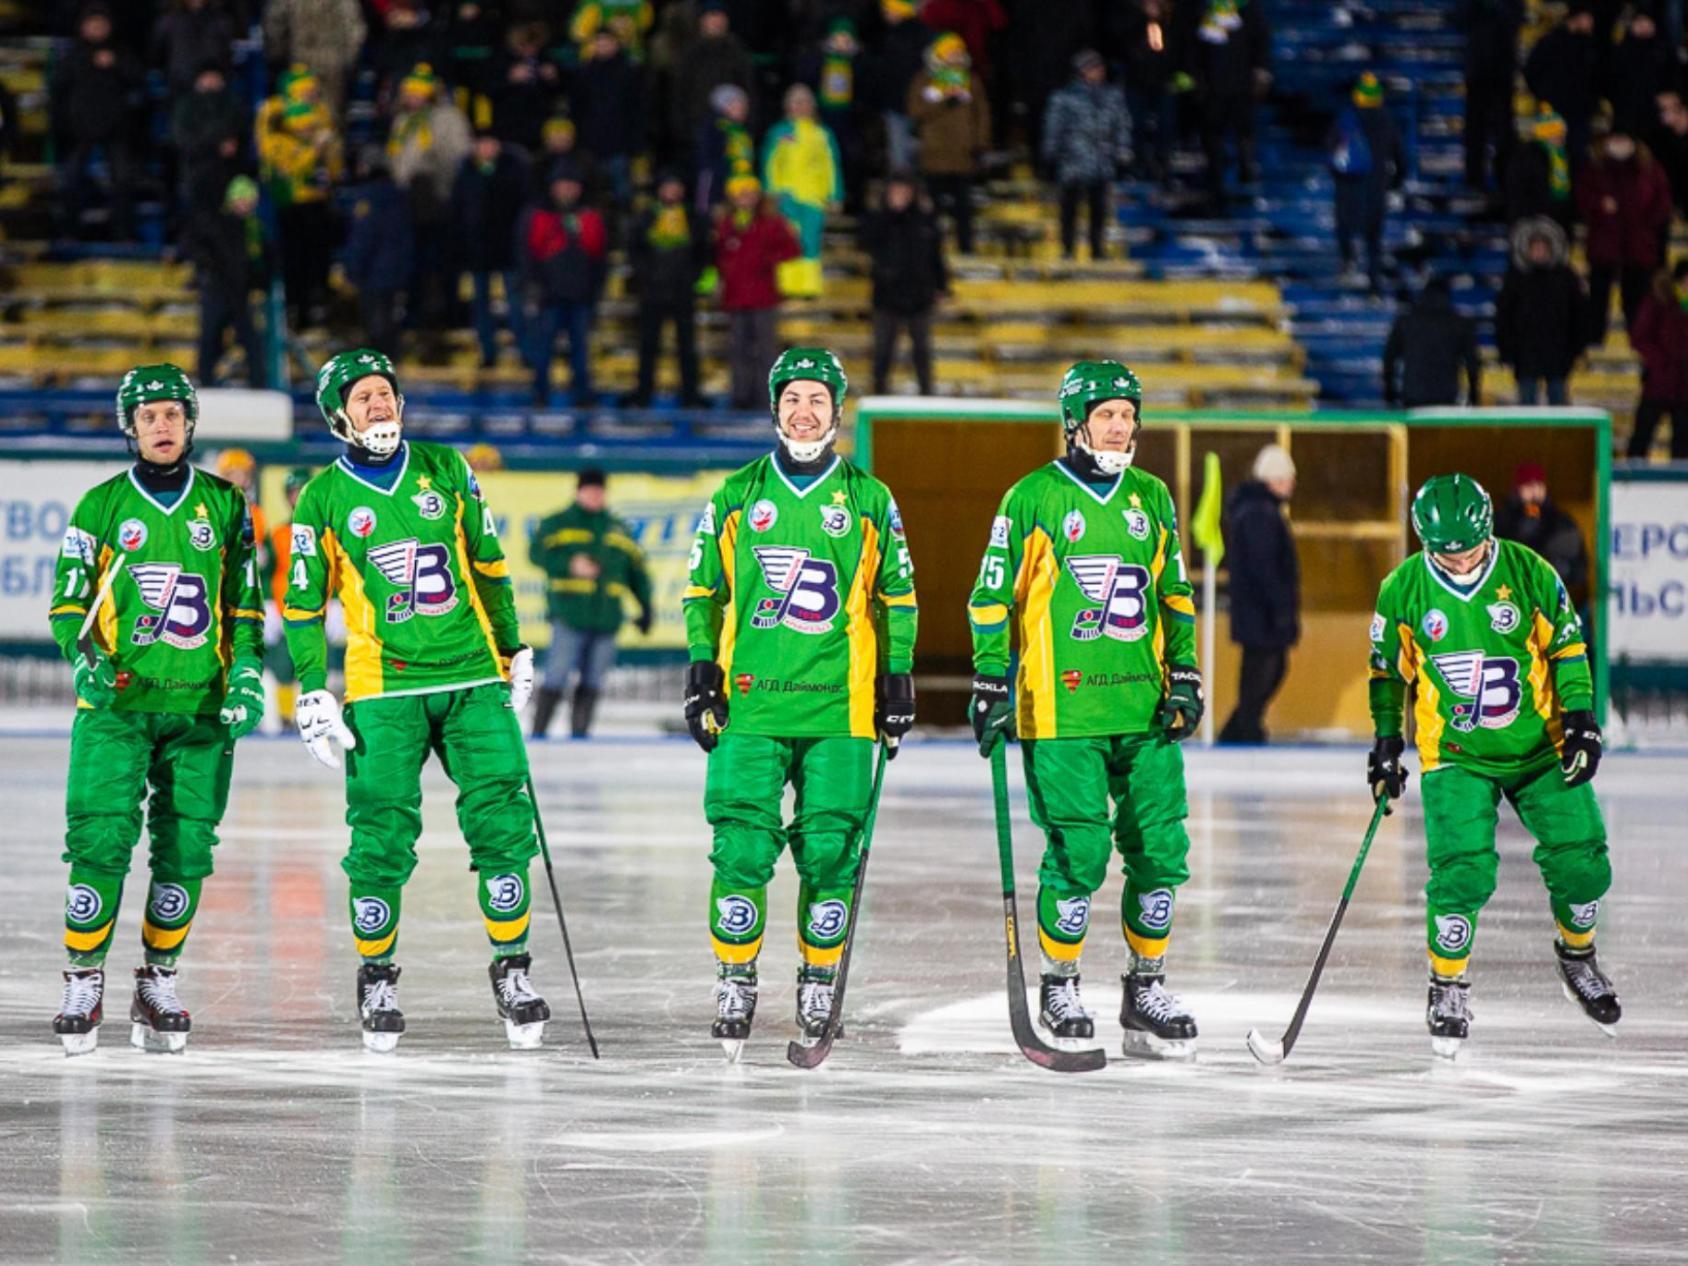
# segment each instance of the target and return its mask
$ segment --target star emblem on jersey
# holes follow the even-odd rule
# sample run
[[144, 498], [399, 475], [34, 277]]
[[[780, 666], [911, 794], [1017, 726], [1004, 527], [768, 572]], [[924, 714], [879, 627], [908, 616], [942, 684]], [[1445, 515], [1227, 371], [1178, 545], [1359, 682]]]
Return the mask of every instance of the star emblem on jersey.
[[129, 554], [139, 550], [146, 542], [148, 535], [146, 525], [138, 519], [132, 518], [121, 523], [118, 533], [118, 542], [121, 549]]
[[807, 549], [791, 547], [757, 546], [752, 549], [767, 586], [776, 596], [760, 599], [750, 621], [752, 629], [767, 630], [782, 626], [804, 634], [821, 634], [831, 631], [841, 606], [837, 591], [837, 570], [830, 561], [813, 557]]
[[206, 643], [213, 622], [205, 579], [173, 563], [148, 563], [133, 566], [129, 569], [148, 611], [137, 618], [131, 632], [131, 642], [138, 647], [150, 646], [160, 640], [178, 649], [193, 650]]
[[1518, 716], [1523, 695], [1517, 660], [1510, 657], [1487, 657], [1480, 650], [1433, 655], [1431, 661], [1456, 702], [1452, 709], [1452, 729], [1466, 734], [1479, 727], [1486, 729], [1504, 729]]
[[1496, 596], [1500, 601], [1505, 601], [1509, 599], [1511, 595], [1511, 591], [1509, 586], [1502, 584], [1497, 590]]
[[445, 615], [458, 605], [457, 585], [449, 568], [449, 550], [444, 544], [421, 544], [414, 537], [369, 549], [368, 560], [397, 591], [388, 596], [385, 616], [387, 623], [402, 623], [417, 615], [431, 617]]
[[420, 490], [428, 490], [431, 486], [431, 478], [426, 475], [419, 475], [417, 478], [417, 485]]
[[848, 500], [848, 496], [846, 491], [842, 489], [837, 489], [832, 495], [831, 504], [835, 506], [842, 506], [847, 504]]
[[751, 508], [747, 519], [753, 531], [765, 532], [774, 526], [778, 518], [778, 509], [772, 501], [765, 499], [757, 501]]
[[1134, 508], [1141, 509], [1141, 496], [1135, 492], [1129, 495], [1129, 504]]
[[1062, 532], [1068, 543], [1076, 543], [1084, 536], [1087, 526], [1084, 516], [1080, 510], [1075, 509], [1068, 512], [1062, 523]]
[[1152, 582], [1146, 568], [1125, 562], [1117, 555], [1070, 556], [1066, 561], [1066, 569], [1085, 597], [1098, 606], [1079, 610], [1069, 634], [1075, 640], [1088, 643], [1103, 635], [1122, 642], [1136, 642], [1149, 633], [1145, 596]]
[[347, 523], [350, 534], [359, 539], [368, 539], [374, 532], [377, 521], [375, 512], [367, 506], [360, 506], [353, 509], [348, 516]]
[[[1502, 600], [1487, 606], [1486, 611], [1490, 617], [1492, 630], [1503, 635], [1513, 633], [1521, 624], [1521, 614], [1518, 607], [1511, 602]], [[1502, 593], [1508, 592], [1503, 585]]]

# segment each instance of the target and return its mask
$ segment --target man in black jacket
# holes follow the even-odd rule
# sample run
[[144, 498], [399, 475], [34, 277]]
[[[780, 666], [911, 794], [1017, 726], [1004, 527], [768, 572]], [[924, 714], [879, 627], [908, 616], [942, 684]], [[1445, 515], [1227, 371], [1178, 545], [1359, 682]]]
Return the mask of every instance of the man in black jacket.
[[580, 148], [591, 155], [607, 179], [612, 204], [624, 212], [632, 200], [631, 166], [634, 155], [643, 148], [644, 127], [643, 104], [645, 95], [641, 70], [629, 59], [613, 29], [599, 28], [589, 44], [591, 56], [579, 65], [568, 85]]
[[190, 90], [177, 98], [171, 114], [171, 139], [178, 152], [180, 167], [179, 194], [184, 215], [192, 215], [199, 206], [218, 207], [230, 180], [240, 171], [243, 140], [251, 133], [250, 114], [227, 85], [224, 72], [216, 63], [207, 61], [192, 81]]
[[1220, 744], [1258, 744], [1267, 741], [1262, 716], [1285, 676], [1288, 650], [1299, 640], [1299, 568], [1293, 537], [1283, 511], [1295, 488], [1295, 466], [1288, 452], [1274, 443], [1263, 448], [1255, 458], [1253, 478], [1239, 485], [1227, 498], [1225, 540], [1228, 567], [1232, 641], [1242, 646], [1237, 705], [1217, 738]]
[[113, 236], [122, 241], [133, 237], [132, 205], [137, 162], [132, 137], [132, 116], [144, 83], [144, 70], [134, 54], [113, 42], [111, 5], [97, 1], [84, 6], [78, 21], [78, 37], [54, 70], [51, 92], [51, 120], [65, 156], [61, 171], [68, 228], [74, 235], [90, 202], [93, 179], [90, 168], [97, 151], [104, 151], [111, 175], [110, 217]]
[[1447, 279], [1435, 276], [1425, 283], [1417, 301], [1392, 324], [1383, 353], [1383, 395], [1390, 407], [1415, 408], [1458, 404], [1461, 370], [1468, 383], [1467, 403], [1475, 405], [1480, 401], [1481, 361], [1475, 324], [1453, 308]]
[[937, 300], [948, 291], [948, 277], [943, 252], [942, 234], [930, 207], [921, 197], [915, 177], [907, 171], [893, 171], [887, 180], [882, 208], [868, 217], [860, 229], [860, 244], [872, 261], [872, 368], [874, 393], [885, 393], [899, 331], [906, 325], [912, 345], [915, 371], [921, 395], [933, 394], [931, 315]]
[[1567, 380], [1586, 343], [1587, 289], [1568, 261], [1567, 236], [1551, 218], [1534, 217], [1515, 224], [1511, 235], [1512, 259], [1497, 300], [1494, 322], [1497, 355], [1500, 362], [1512, 368], [1518, 388], [1518, 403], [1529, 406], [1539, 404], [1544, 390], [1547, 405], [1569, 404]]
[[1522, 543], [1546, 559], [1558, 574], [1576, 603], [1584, 599], [1588, 576], [1588, 553], [1578, 524], [1549, 497], [1545, 467], [1537, 461], [1525, 461], [1516, 468], [1513, 493], [1506, 503], [1496, 508], [1494, 525], [1496, 537]]
[[496, 365], [498, 351], [495, 320], [492, 309], [492, 280], [495, 275], [502, 280], [508, 315], [508, 325], [519, 351], [526, 348], [526, 329], [519, 276], [516, 266], [514, 232], [517, 219], [526, 204], [530, 178], [528, 166], [518, 150], [504, 145], [493, 129], [477, 130], [473, 149], [460, 166], [452, 190], [452, 216], [463, 267], [470, 275], [472, 287], [471, 311], [484, 369]]
[[1515, 135], [1513, 108], [1520, 31], [1525, 15], [1524, 0], [1459, 0], [1458, 23], [1467, 36], [1464, 59], [1465, 115], [1463, 130], [1465, 184], [1479, 191], [1487, 189], [1491, 161], [1497, 177], [1504, 170]]
[[696, 339], [695, 287], [709, 254], [708, 226], [690, 204], [686, 182], [677, 171], [660, 172], [656, 183], [657, 203], [640, 213], [629, 236], [629, 254], [638, 296], [638, 385], [631, 403], [638, 408], [651, 404], [663, 325], [670, 321], [674, 324], [681, 384], [681, 406], [687, 408], [701, 407]]
[[1233, 3], [1206, 3], [1196, 0], [1174, 6], [1173, 38], [1199, 96], [1209, 195], [1216, 204], [1223, 205], [1226, 137], [1232, 138], [1236, 146], [1239, 181], [1246, 184], [1259, 179], [1255, 153], [1255, 101], [1269, 86], [1270, 30], [1261, 0], [1237, 0]]
[[1567, 150], [1572, 168], [1580, 166], [1588, 144], [1590, 123], [1600, 100], [1601, 47], [1595, 36], [1595, 18], [1588, 0], [1574, 0], [1563, 20], [1536, 41], [1524, 66], [1524, 77], [1531, 92], [1564, 119], [1567, 131]]
[[258, 187], [249, 176], [236, 176], [228, 183], [225, 197], [221, 201], [191, 208], [179, 245], [181, 254], [193, 264], [200, 303], [200, 322], [198, 375], [203, 386], [216, 386], [225, 331], [231, 327], [245, 355], [249, 385], [263, 388], [267, 380], [264, 357], [252, 317], [250, 291], [266, 283], [268, 267], [262, 228], [257, 219]]

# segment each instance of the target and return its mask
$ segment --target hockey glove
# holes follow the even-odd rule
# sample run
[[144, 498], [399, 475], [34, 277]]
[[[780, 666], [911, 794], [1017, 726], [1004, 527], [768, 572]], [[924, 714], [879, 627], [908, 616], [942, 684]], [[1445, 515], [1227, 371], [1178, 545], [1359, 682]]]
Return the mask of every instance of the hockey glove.
[[1568, 788], [1574, 788], [1591, 780], [1596, 772], [1603, 754], [1603, 734], [1590, 710], [1571, 710], [1563, 714], [1563, 740], [1561, 748], [1561, 768]]
[[243, 738], [257, 728], [264, 716], [265, 702], [261, 661], [250, 656], [236, 658], [229, 672], [219, 718], [222, 723], [228, 727], [231, 740]]
[[1158, 719], [1171, 741], [1180, 742], [1194, 734], [1204, 713], [1204, 701], [1201, 672], [1196, 667], [1185, 665], [1172, 665], [1167, 669], [1168, 688], [1160, 708]]
[[511, 707], [518, 712], [525, 708], [532, 694], [534, 686], [534, 658], [532, 648], [522, 644], [508, 658], [508, 673]]
[[901, 740], [912, 727], [915, 717], [915, 692], [912, 676], [906, 673], [893, 673], [880, 676], [877, 681], [875, 723], [877, 731], [887, 746], [887, 758], [894, 759], [898, 752]]
[[78, 654], [73, 662], [73, 682], [77, 697], [95, 710], [109, 708], [116, 700], [128, 674], [119, 674], [111, 658], [96, 647], [88, 652]]
[[1367, 779], [1374, 799], [1386, 796], [1391, 800], [1399, 799], [1403, 794], [1408, 775], [1400, 760], [1405, 748], [1404, 740], [1400, 736], [1388, 737], [1378, 736], [1368, 756]]
[[635, 622], [636, 627], [641, 636], [648, 636], [651, 632], [654, 621], [654, 614], [649, 606], [641, 608]]
[[1007, 677], [976, 674], [973, 680], [969, 715], [981, 756], [988, 758], [1002, 741], [1011, 741], [1016, 737], [1014, 713], [1010, 701], [1010, 685]]
[[325, 688], [301, 694], [295, 704], [295, 719], [301, 739], [314, 759], [327, 768], [340, 769], [340, 762], [330, 743], [338, 742], [343, 750], [352, 750], [356, 745], [356, 737], [344, 722], [339, 701]]
[[701, 749], [707, 753], [713, 751], [718, 742], [718, 736], [728, 726], [728, 703], [724, 692], [725, 678], [721, 665], [711, 660], [693, 661], [688, 668], [684, 701], [684, 714], [688, 730]]

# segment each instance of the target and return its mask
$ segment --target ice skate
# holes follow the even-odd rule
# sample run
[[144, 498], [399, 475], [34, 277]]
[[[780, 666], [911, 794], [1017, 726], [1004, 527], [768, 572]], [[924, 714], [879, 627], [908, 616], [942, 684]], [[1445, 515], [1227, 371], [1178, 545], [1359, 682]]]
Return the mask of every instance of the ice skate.
[[405, 1019], [397, 1004], [396, 986], [402, 969], [393, 964], [366, 964], [360, 966], [357, 977], [357, 993], [364, 1049], [378, 1053], [392, 1053], [405, 1029]]
[[1124, 1031], [1122, 1053], [1128, 1057], [1187, 1060], [1195, 1057], [1196, 1024], [1177, 997], [1164, 989], [1164, 975], [1132, 973], [1122, 976], [1123, 995], [1120, 1021]]
[[1621, 1005], [1611, 981], [1600, 969], [1592, 946], [1584, 950], [1576, 950], [1556, 941], [1555, 946], [1557, 969], [1565, 996], [1574, 1003], [1609, 1037], [1616, 1037], [1616, 1026], [1622, 1015]]
[[1451, 1060], [1456, 1058], [1464, 1041], [1468, 1037], [1471, 1014], [1469, 1008], [1469, 983], [1462, 980], [1449, 980], [1432, 976], [1429, 987], [1426, 1018], [1433, 1051], [1437, 1056]]
[[1045, 974], [1041, 977], [1039, 1024], [1057, 1044], [1065, 1046], [1094, 1039], [1094, 1014], [1084, 1008], [1080, 993], [1080, 979], [1076, 975], [1068, 977]]
[[531, 963], [531, 955], [523, 954], [497, 959], [488, 967], [499, 1016], [504, 1022], [510, 1046], [514, 1049], [537, 1049], [542, 1043], [545, 1024], [551, 1014], [547, 1003], [532, 987], [528, 974]]
[[[824, 1033], [831, 1014], [835, 990], [836, 973], [829, 970], [804, 968], [799, 971], [796, 1010], [797, 1023], [804, 1038], [809, 1041], [820, 1038]], [[842, 1036], [843, 1026], [841, 1021], [836, 1035]]]
[[712, 1027], [712, 1035], [720, 1042], [729, 1063], [737, 1063], [744, 1043], [749, 1036], [755, 1012], [757, 986], [754, 978], [731, 976], [718, 979], [715, 989], [717, 1017]]
[[176, 970], [148, 964], [135, 970], [136, 988], [131, 1004], [131, 1045], [152, 1053], [180, 1053], [185, 1050], [191, 1025], [190, 1015], [176, 996]]
[[64, 990], [60, 1011], [53, 1019], [53, 1031], [61, 1039], [67, 1057], [91, 1053], [97, 1048], [98, 1027], [103, 1017], [103, 998], [104, 976], [102, 968], [86, 969], [68, 969], [63, 972]]

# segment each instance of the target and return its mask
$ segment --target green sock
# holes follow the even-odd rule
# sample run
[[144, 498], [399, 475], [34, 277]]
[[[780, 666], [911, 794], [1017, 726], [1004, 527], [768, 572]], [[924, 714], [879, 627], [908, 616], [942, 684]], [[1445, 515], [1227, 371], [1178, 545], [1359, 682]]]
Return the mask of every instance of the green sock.
[[354, 884], [349, 894], [349, 912], [357, 950], [365, 963], [382, 964], [391, 963], [396, 950], [401, 910], [402, 887]]
[[477, 890], [485, 927], [496, 959], [525, 954], [531, 918], [531, 894], [525, 869], [480, 877]]
[[72, 966], [81, 968], [102, 966], [115, 930], [124, 882], [124, 875], [90, 869], [74, 863], [70, 871], [65, 908], [65, 944]]
[[203, 879], [168, 879], [154, 874], [150, 885], [142, 932], [145, 961], [149, 964], [173, 968], [182, 951], [199, 903]]

